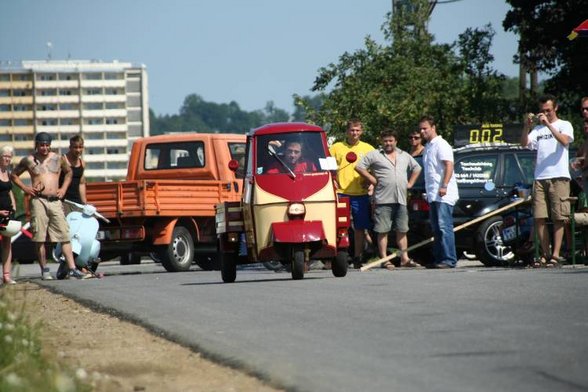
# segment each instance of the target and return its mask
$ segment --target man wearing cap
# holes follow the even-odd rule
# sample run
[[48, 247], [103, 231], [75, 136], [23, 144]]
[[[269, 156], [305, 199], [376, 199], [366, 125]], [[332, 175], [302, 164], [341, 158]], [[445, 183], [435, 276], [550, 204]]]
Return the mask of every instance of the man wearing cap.
[[[76, 269], [69, 235], [69, 230], [65, 217], [61, 201], [72, 179], [72, 172], [70, 166], [57, 154], [51, 151], [51, 136], [45, 132], [39, 132], [35, 138], [35, 152], [21, 160], [11, 174], [11, 181], [31, 197], [30, 205], [31, 210], [33, 237], [43, 280], [49, 280], [53, 279], [47, 264], [47, 258], [44, 243], [48, 241], [61, 243], [62, 252], [65, 257], [69, 270], [66, 278], [82, 279], [89, 277]], [[31, 186], [27, 185], [19, 178], [26, 170], [29, 174], [31, 179]], [[65, 174], [63, 184], [59, 188], [59, 177], [62, 170]]]

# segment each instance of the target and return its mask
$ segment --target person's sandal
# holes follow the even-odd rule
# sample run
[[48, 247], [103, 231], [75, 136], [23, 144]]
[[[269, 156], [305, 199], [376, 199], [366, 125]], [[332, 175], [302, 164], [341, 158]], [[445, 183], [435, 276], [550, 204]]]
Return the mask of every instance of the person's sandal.
[[395, 265], [392, 262], [388, 261], [382, 264], [382, 268], [389, 270], [393, 270], [395, 269]]
[[414, 261], [415, 260], [409, 259], [406, 263], [400, 264], [400, 267], [405, 268], [419, 268], [422, 266]]
[[541, 268], [546, 266], [547, 262], [547, 260], [543, 257], [539, 258], [541, 259], [534, 259], [530, 264], [531, 267], [534, 268]]
[[560, 268], [561, 266], [560, 262], [559, 262], [561, 259], [561, 257], [557, 258], [552, 258], [548, 261], [545, 263], [544, 267], [547, 268]]

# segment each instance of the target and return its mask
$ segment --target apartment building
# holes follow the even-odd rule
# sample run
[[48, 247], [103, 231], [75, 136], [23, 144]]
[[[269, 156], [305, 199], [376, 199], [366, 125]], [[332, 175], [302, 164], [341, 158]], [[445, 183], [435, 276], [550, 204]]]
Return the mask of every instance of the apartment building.
[[70, 136], [81, 134], [85, 140], [86, 177], [91, 181], [117, 180], [125, 177], [131, 145], [135, 139], [149, 135], [149, 115], [147, 75], [145, 66], [115, 61], [111, 62], [75, 60], [59, 61], [44, 61], [0, 62], [0, 145], [11, 144], [15, 150], [15, 161], [31, 153], [34, 147], [34, 135], [44, 130], [53, 136], [53, 151], [64, 153], [68, 150]]

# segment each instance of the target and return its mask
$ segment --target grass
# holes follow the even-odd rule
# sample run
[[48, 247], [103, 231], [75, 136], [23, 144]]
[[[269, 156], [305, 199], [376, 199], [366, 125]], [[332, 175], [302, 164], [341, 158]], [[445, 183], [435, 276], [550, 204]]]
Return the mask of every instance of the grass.
[[0, 392], [16, 392], [20, 391], [35, 392], [39, 391], [58, 392], [91, 391], [92, 389], [85, 381], [86, 375], [82, 368], [74, 371], [59, 363], [57, 359], [48, 357], [43, 353], [41, 338], [42, 323], [32, 323], [26, 313], [26, 301], [22, 301], [22, 305], [15, 305], [15, 295], [24, 295], [20, 285], [8, 287], [3, 285], [0, 289]]

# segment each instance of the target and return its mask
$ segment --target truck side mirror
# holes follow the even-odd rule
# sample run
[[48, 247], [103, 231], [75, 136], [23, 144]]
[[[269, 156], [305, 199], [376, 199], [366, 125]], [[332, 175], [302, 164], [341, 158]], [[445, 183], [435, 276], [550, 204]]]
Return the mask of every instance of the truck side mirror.
[[239, 162], [235, 159], [231, 159], [228, 163], [228, 167], [231, 171], [235, 172], [239, 167]]

